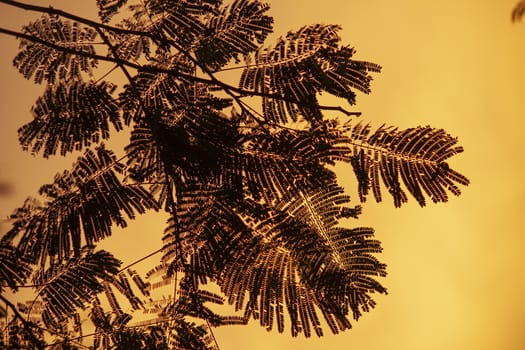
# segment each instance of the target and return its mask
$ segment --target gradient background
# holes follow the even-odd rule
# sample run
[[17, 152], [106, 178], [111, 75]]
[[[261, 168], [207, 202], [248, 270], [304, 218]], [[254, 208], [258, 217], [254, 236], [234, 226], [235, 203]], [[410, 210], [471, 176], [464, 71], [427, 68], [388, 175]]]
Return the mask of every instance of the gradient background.
[[[525, 349], [525, 301], [522, 294], [525, 283], [525, 240], [524, 236], [525, 182], [524, 130], [525, 98], [525, 23], [511, 24], [510, 13], [517, 0], [418, 0], [325, 0], [275, 1], [271, 2], [277, 35], [310, 23], [342, 24], [342, 41], [358, 48], [357, 58], [382, 64], [383, 72], [376, 76], [369, 96], [359, 95], [356, 109], [363, 112], [362, 118], [378, 126], [384, 123], [406, 127], [429, 124], [446, 130], [458, 137], [466, 152], [453, 158], [451, 165], [471, 179], [472, 183], [460, 198], [452, 198], [450, 203], [419, 208], [414, 201], [397, 210], [388, 199], [380, 205], [368, 201], [358, 225], [374, 227], [385, 249], [380, 259], [388, 264], [389, 275], [381, 281], [389, 288], [389, 296], [377, 296], [378, 306], [354, 325], [354, 329], [343, 334], [316, 339], [293, 338], [287, 333], [267, 332], [255, 324], [217, 329], [216, 333], [221, 349], [338, 349], [347, 348], [367, 350], [456, 349], [494, 349], [517, 350]], [[0, 197], [0, 216], [5, 217], [29, 195], [34, 195], [41, 184], [50, 182], [56, 172], [69, 167], [72, 158], [39, 159], [22, 152], [17, 144], [16, 129], [31, 118], [29, 109], [43, 88], [24, 80], [10, 65], [18, 44], [13, 38], [0, 36], [0, 180], [14, 183], [14, 192], [8, 197]], [[118, 230], [104, 246], [126, 248], [116, 256], [128, 263], [157, 249], [164, 222], [161, 213], [140, 218], [125, 233]], [[0, 26], [16, 30], [35, 15], [0, 4]], [[40, 1], [27, 2], [65, 9], [82, 15], [92, 15], [93, 9], [88, 1]], [[341, 182], [354, 194], [356, 185], [350, 167], [340, 166]], [[139, 270], [146, 270], [156, 259], [151, 259], [141, 265]]]

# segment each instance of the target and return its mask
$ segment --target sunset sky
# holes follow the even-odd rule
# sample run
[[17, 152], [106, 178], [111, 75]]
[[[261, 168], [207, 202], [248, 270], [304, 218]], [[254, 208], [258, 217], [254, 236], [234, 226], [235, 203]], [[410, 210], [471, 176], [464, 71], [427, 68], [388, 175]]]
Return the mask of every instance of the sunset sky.
[[[384, 249], [379, 259], [388, 264], [388, 276], [382, 280], [390, 294], [377, 297], [378, 306], [353, 324], [354, 328], [346, 333], [320, 338], [291, 338], [288, 328], [284, 334], [266, 331], [253, 322], [248, 326], [225, 327], [214, 331], [222, 350], [249, 349], [303, 350], [326, 349], [392, 350], [490, 350], [494, 349], [525, 350], [525, 154], [525, 23], [511, 23], [510, 13], [517, 0], [322, 0], [269, 0], [275, 20], [275, 37], [308, 23], [342, 24], [342, 41], [357, 48], [357, 58], [381, 64], [383, 71], [375, 75], [370, 95], [359, 94], [354, 109], [363, 112], [362, 118], [377, 127], [383, 124], [405, 127], [428, 125], [445, 129], [458, 138], [466, 152], [452, 158], [451, 166], [470, 178], [472, 184], [463, 190], [462, 196], [452, 198], [448, 203], [420, 208], [414, 200], [397, 210], [389, 198], [378, 205], [370, 198], [357, 225], [374, 227]], [[31, 119], [30, 108], [43, 88], [23, 79], [10, 63], [17, 51], [17, 40], [0, 34], [0, 181], [12, 182], [15, 191], [8, 197], [0, 197], [0, 216], [4, 218], [29, 195], [35, 195], [40, 185], [50, 182], [55, 173], [69, 167], [75, 157], [44, 160], [22, 152], [17, 142], [16, 129]], [[159, 248], [164, 216], [157, 214], [139, 218], [127, 231], [117, 230], [104, 248], [127, 247], [114, 253], [126, 264]], [[15, 30], [37, 15], [0, 4], [0, 26]], [[26, 1], [30, 3], [57, 7], [79, 14], [93, 13], [92, 0]], [[350, 166], [339, 166], [341, 182], [356, 201], [356, 182]], [[156, 260], [152, 258], [138, 269], [145, 272]], [[334, 98], [334, 105], [343, 102]]]

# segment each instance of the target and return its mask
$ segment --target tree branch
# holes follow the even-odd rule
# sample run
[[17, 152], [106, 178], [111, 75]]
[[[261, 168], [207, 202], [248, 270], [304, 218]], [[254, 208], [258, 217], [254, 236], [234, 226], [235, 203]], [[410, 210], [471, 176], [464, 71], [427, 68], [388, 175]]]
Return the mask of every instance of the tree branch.
[[[65, 47], [25, 34], [9, 30], [4, 28], [0, 28], [0, 33], [21, 37], [27, 40], [39, 43], [61, 51], [84, 56], [104, 61], [115, 63], [119, 65], [154, 73], [161, 73], [174, 74], [190, 81], [195, 81], [210, 84], [214, 84], [221, 87], [227, 91], [234, 92], [242, 96], [231, 96], [236, 100], [245, 96], [254, 96], [270, 98], [296, 104], [300, 104], [302, 102], [276, 94], [272, 94], [245, 90], [226, 83], [218, 79], [205, 67], [200, 64], [193, 58], [189, 52], [172, 41], [168, 42], [172, 45], [180, 52], [197, 64], [212, 79], [206, 79], [187, 74], [171, 69], [165, 69], [158, 67], [144, 66], [125, 60], [119, 59], [113, 50], [114, 58], [94, 54], [90, 54], [80, 51]], [[45, 7], [27, 4], [12, 0], [0, 0], [0, 2], [15, 7], [30, 11], [55, 15], [70, 19], [94, 28], [98, 33], [102, 35], [102, 29], [116, 33], [132, 35], [144, 36], [156, 41], [157, 39], [154, 33], [127, 29], [112, 26], [94, 21], [51, 7]], [[362, 113], [349, 111], [340, 106], [323, 106], [321, 105], [317, 107], [322, 110], [332, 110], [341, 112], [348, 116], [358, 116]], [[107, 45], [111, 48], [106, 39], [104, 39]]]
[[152, 37], [153, 34], [146, 32], [126, 29], [112, 26], [84, 18], [59, 9], [56, 9], [52, 7], [46, 7], [28, 4], [12, 0], [0, 0], [0, 2], [8, 5], [30, 11], [41, 13], [45, 13], [55, 15], [73, 20], [87, 25], [96, 28], [102, 28], [116, 33], [136, 35]]
[[[173, 74], [174, 75], [191, 81], [195, 81], [207, 84], [213, 84], [213, 80], [196, 77], [192, 75], [181, 72], [175, 69], [165, 69], [165, 68], [142, 65], [118, 58], [99, 55], [79, 50], [69, 47], [62, 46], [34, 36], [14, 31], [0, 27], [0, 33], [2, 33], [19, 38], [22, 38], [29, 41], [50, 47], [51, 48], [63, 52], [91, 58], [98, 60], [105, 61], [122, 65], [139, 70], [158, 74], [159, 73]], [[1, 2], [6, 0], [0, 0]]]

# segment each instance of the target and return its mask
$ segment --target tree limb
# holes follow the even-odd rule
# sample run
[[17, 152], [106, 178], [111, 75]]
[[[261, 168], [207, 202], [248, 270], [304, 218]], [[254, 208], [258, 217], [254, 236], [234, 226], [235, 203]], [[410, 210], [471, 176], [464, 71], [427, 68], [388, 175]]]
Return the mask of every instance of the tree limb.
[[46, 7], [28, 4], [12, 0], [0, 0], [0, 3], [30, 11], [41, 13], [45, 13], [55, 15], [73, 20], [87, 25], [96, 28], [101, 28], [118, 33], [123, 34], [128, 34], [152, 37], [152, 34], [147, 32], [132, 30], [116, 27], [101, 23], [78, 16], [62, 10], [51, 7]]
[[149, 66], [137, 64], [129, 61], [113, 57], [104, 56], [87, 52], [64, 46], [59, 45], [43, 39], [30, 35], [14, 31], [0, 27], [0, 33], [2, 33], [19, 38], [22, 38], [29, 41], [50, 47], [51, 48], [63, 52], [109, 62], [152, 73], [161, 73], [172, 74], [191, 81], [201, 82], [207, 84], [212, 84], [213, 80], [196, 77], [192, 75], [181, 72], [175, 69], [165, 69], [165, 68]]
[[[4, 28], [0, 28], [0, 33], [2, 33], [22, 38], [48, 46], [57, 50], [118, 64], [122, 68], [125, 66], [136, 69], [156, 73], [161, 73], [174, 74], [188, 80], [217, 85], [228, 91], [234, 91], [242, 96], [231, 96], [236, 100], [245, 96], [254, 96], [270, 98], [300, 105], [300, 101], [288, 98], [278, 94], [272, 94], [245, 90], [226, 83], [218, 79], [207, 69], [198, 63], [198, 65], [211, 79], [200, 78], [195, 76], [186, 74], [172, 69], [165, 69], [158, 67], [144, 66], [125, 60], [119, 59], [113, 50], [114, 58], [92, 54], [65, 47], [22, 33], [9, 30]], [[28, 4], [12, 0], [0, 0], [0, 2], [15, 7], [30, 11], [55, 15], [70, 19], [94, 28], [102, 35], [102, 29], [122, 34], [145, 36], [155, 41], [157, 39], [153, 33], [127, 29], [112, 26], [94, 21], [51, 7], [45, 7]], [[322, 110], [329, 110], [338, 111], [348, 116], [361, 116], [360, 112], [349, 111], [340, 106], [327, 106], [319, 105], [318, 108]], [[175, 43], [171, 41], [170, 42], [176, 49], [194, 62], [197, 62], [186, 50]], [[107, 45], [111, 48], [108, 41], [103, 38]]]

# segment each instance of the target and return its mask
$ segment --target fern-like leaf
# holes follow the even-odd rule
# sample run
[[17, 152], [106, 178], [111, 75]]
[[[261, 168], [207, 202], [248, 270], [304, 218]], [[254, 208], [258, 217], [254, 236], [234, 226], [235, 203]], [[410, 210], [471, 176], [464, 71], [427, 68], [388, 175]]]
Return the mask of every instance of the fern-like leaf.
[[272, 122], [281, 123], [298, 120], [300, 115], [308, 121], [321, 120], [322, 116], [316, 97], [317, 93], [324, 91], [346, 99], [350, 104], [355, 104], [355, 89], [369, 94], [371, 77], [368, 72], [379, 72], [380, 67], [373, 63], [353, 60], [354, 49], [344, 46], [340, 46], [340, 39], [337, 33], [341, 27], [333, 25], [310, 25], [302, 28], [295, 32], [289, 32], [285, 38], [281, 38], [274, 47], [258, 50], [251, 60], [255, 63], [248, 66], [242, 71], [239, 87], [256, 92], [271, 95], [279, 95], [283, 99], [264, 97], [262, 108], [266, 119]]
[[96, 0], [97, 6], [99, 10], [99, 16], [103, 23], [108, 23], [114, 15], [118, 13], [119, 9], [127, 3], [127, 0]]
[[269, 5], [261, 3], [257, 1], [245, 0], [236, 0], [228, 6], [222, 7], [218, 13], [213, 13], [208, 18], [205, 24], [206, 28], [205, 33], [196, 45], [195, 54], [200, 63], [204, 64], [212, 71], [219, 69], [233, 59], [238, 63], [240, 61], [238, 55], [246, 55], [256, 50], [264, 41], [268, 34], [272, 32], [272, 28], [273, 18], [264, 14], [269, 9]]
[[[119, 98], [121, 106], [124, 112], [124, 119], [127, 125], [132, 120], [137, 122], [143, 120], [147, 115], [149, 118], [158, 117], [165, 117], [169, 115], [172, 120], [177, 121], [180, 114], [188, 104], [188, 100], [193, 98], [194, 94], [189, 94], [189, 89], [186, 85], [182, 84], [173, 76], [166, 73], [161, 73], [157, 74], [144, 71], [138, 73], [133, 79], [133, 84], [126, 85], [124, 91], [120, 94]], [[164, 68], [178, 70], [192, 75], [192, 66], [190, 62], [180, 55], [175, 55], [167, 57], [161, 57], [157, 58], [156, 63]]]
[[117, 103], [111, 96], [114, 86], [107, 83], [96, 84], [92, 82], [86, 83], [79, 80], [65, 82], [61, 81], [56, 86], [48, 86], [43, 96], [38, 99], [32, 109], [34, 119], [19, 129], [19, 140], [24, 150], [29, 150], [34, 154], [42, 151], [45, 158], [58, 152], [63, 155], [69, 152], [80, 150], [109, 137], [109, 121], [117, 131], [122, 129]]
[[121, 273], [112, 281], [112, 285], [116, 287], [121, 294], [126, 297], [131, 306], [132, 310], [137, 310], [143, 307], [143, 302], [136, 294], [132, 288], [129, 280], [125, 273]]
[[44, 309], [42, 314], [42, 318], [47, 327], [56, 328], [62, 321], [75, 315], [78, 308], [84, 309], [94, 296], [104, 290], [103, 281], [112, 279], [117, 272], [121, 262], [114, 258], [110, 253], [103, 251], [92, 252], [92, 249], [84, 248], [78, 256], [55, 263], [48, 268], [37, 273], [33, 279], [34, 284], [43, 286], [37, 290], [44, 303]]
[[335, 174], [324, 165], [330, 161], [325, 152], [333, 146], [324, 142], [318, 137], [319, 131], [317, 127], [309, 130], [300, 131], [282, 130], [269, 134], [265, 132], [254, 132], [242, 138], [236, 148], [231, 151], [230, 159], [228, 159], [221, 178], [228, 179], [231, 183], [228, 188], [233, 192], [238, 190], [240, 183], [245, 187], [245, 193], [256, 199], [263, 198], [268, 204], [277, 199], [282, 199], [299, 188], [312, 189], [334, 182]]
[[[52, 84], [58, 81], [76, 79], [80, 77], [81, 72], [91, 73], [97, 63], [95, 59], [80, 55], [74, 55], [67, 52], [54, 49], [39, 43], [21, 39], [20, 51], [12, 61], [23, 76], [28, 79], [32, 77], [36, 83], [48, 82]], [[88, 27], [83, 27], [76, 22], [64, 21], [57, 16], [45, 15], [38, 20], [29, 24], [22, 29], [24, 33], [62, 47], [70, 48], [89, 54], [96, 54], [92, 43], [96, 36], [96, 31]]]
[[24, 285], [31, 272], [31, 268], [29, 263], [11, 243], [3, 238], [0, 241], [0, 289], [7, 286], [13, 290], [16, 291], [19, 285]]
[[39, 192], [48, 200], [44, 205], [32, 209], [30, 215], [22, 216], [15, 222], [18, 232], [22, 233], [19, 248], [36, 260], [40, 259], [43, 265], [47, 258], [62, 260], [74, 253], [78, 254], [82, 245], [90, 245], [111, 234], [111, 225], [114, 223], [122, 227], [126, 226], [123, 212], [130, 218], [134, 218], [137, 213], [143, 213], [148, 209], [157, 209], [157, 204], [145, 189], [138, 185], [122, 185], [117, 174], [122, 174], [124, 168], [122, 164], [117, 161], [113, 153], [101, 147], [94, 152], [88, 149], [77, 161], [74, 165], [72, 171], [67, 171], [55, 177], [54, 183], [42, 186]]
[[112, 47], [109, 50], [109, 55], [114, 55], [118, 58], [125, 61], [136, 62], [138, 65], [144, 57], [147, 61], [151, 59], [151, 52], [153, 44], [152, 38], [146, 34], [148, 31], [148, 25], [144, 23], [144, 18], [142, 21], [132, 17], [133, 18], [124, 19], [115, 27], [138, 32], [144, 31], [145, 35], [137, 34], [131, 34], [118, 31], [107, 31], [106, 34], [108, 40]]
[[312, 330], [319, 336], [324, 333], [317, 314], [320, 310], [334, 334], [351, 326], [347, 316], [350, 311], [354, 319], [358, 319], [363, 311], [369, 311], [375, 304], [370, 294], [374, 292], [385, 293], [385, 289], [373, 277], [385, 275], [385, 266], [372, 255], [381, 251], [378, 241], [371, 239], [374, 231], [368, 228], [346, 229], [337, 226], [337, 219], [344, 211], [337, 205], [347, 202], [347, 198], [341, 194], [341, 189], [334, 188], [319, 191], [309, 195], [303, 195], [283, 206], [284, 213], [275, 212], [268, 218], [252, 226], [258, 242], [257, 246], [243, 251], [243, 258], [222, 268], [219, 283], [231, 302], [239, 309], [244, 302], [247, 315], [259, 319], [262, 326], [271, 329], [276, 321], [280, 333], [284, 330], [284, 310], [288, 311], [292, 336], [301, 332], [310, 337]]
[[193, 322], [189, 322], [184, 319], [177, 319], [173, 327], [174, 333], [174, 349], [179, 350], [191, 349], [200, 350], [217, 350], [213, 343], [213, 338], [209, 337], [206, 327], [202, 325], [198, 325]]
[[463, 151], [462, 147], [457, 145], [457, 139], [451, 136], [441, 129], [436, 129], [429, 127], [419, 127], [400, 130], [393, 128], [382, 127], [372, 133], [369, 125], [358, 124], [352, 128], [347, 123], [347, 128], [351, 135], [349, 143], [352, 155], [349, 160], [353, 167], [358, 180], [358, 187], [361, 201], [365, 200], [371, 188], [377, 201], [381, 201], [381, 182], [385, 185], [388, 191], [393, 196], [395, 206], [398, 207], [408, 200], [407, 196], [401, 185], [402, 182], [408, 191], [418, 202], [422, 206], [426, 204], [425, 193], [434, 202], [446, 202], [448, 198], [447, 190], [456, 195], [460, 195], [461, 191], [458, 185], [468, 185], [470, 180], [451, 168], [446, 161], [451, 157]]
[[247, 200], [243, 202], [231, 201], [226, 194], [207, 192], [195, 193], [195, 200], [188, 199], [179, 213], [180, 234], [188, 232], [193, 243], [192, 250], [185, 250], [185, 266], [178, 265], [176, 256], [171, 256], [171, 267], [185, 271], [189, 280], [210, 278], [218, 283], [228, 299], [238, 309], [244, 309], [246, 318], [251, 317], [259, 319], [262, 326], [271, 329], [276, 321], [279, 331], [283, 332], [287, 313], [293, 335], [303, 332], [308, 337], [313, 331], [320, 336], [323, 332], [318, 313], [319, 309], [335, 333], [350, 327], [349, 312], [355, 319], [375, 305], [370, 294], [374, 292], [384, 293], [385, 289], [373, 277], [385, 275], [385, 266], [372, 255], [381, 251], [378, 241], [371, 239], [374, 231], [368, 228], [346, 229], [338, 226], [338, 218], [357, 215], [357, 209], [343, 207], [348, 200], [339, 187], [328, 187], [313, 193], [304, 193], [277, 204], [274, 208]]
[[218, 1], [203, 1], [181, 0], [176, 1], [164, 0], [146, 0], [142, 4], [132, 6], [133, 16], [134, 20], [142, 24], [144, 29], [153, 35], [162, 50], [168, 51], [174, 42], [186, 48], [190, 47], [205, 29], [202, 20], [202, 16], [213, 9]]

